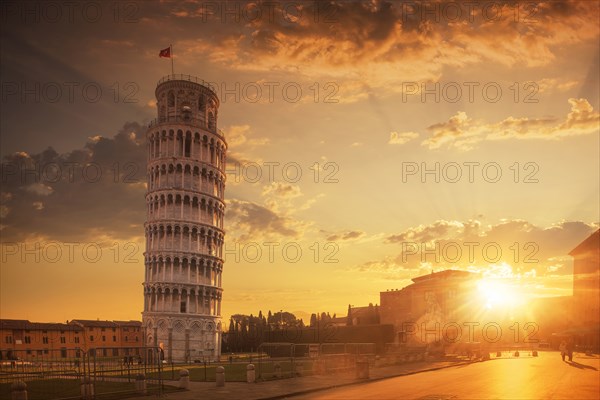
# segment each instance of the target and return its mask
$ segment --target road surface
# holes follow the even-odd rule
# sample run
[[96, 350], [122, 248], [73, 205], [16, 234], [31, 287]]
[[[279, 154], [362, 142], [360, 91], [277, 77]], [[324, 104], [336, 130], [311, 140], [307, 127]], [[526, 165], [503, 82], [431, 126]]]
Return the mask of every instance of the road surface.
[[294, 399], [411, 399], [432, 400], [465, 399], [600, 399], [600, 360], [597, 356], [591, 357], [576, 353], [572, 363], [562, 361], [559, 352], [542, 352], [539, 357], [525, 357], [498, 359], [423, 373], [350, 386], [318, 392], [296, 397]]

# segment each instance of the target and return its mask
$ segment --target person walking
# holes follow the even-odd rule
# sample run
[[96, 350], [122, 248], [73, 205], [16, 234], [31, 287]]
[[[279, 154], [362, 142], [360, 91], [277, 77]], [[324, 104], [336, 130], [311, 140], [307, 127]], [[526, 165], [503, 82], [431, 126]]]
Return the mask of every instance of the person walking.
[[566, 353], [569, 359], [569, 362], [572, 362], [573, 356], [573, 352], [574, 344], [572, 339], [571, 339], [567, 341], [566, 346]]
[[564, 340], [560, 343], [559, 348], [559, 350], [561, 354], [562, 360], [563, 361], [565, 361], [565, 359], [567, 348], [567, 344], [565, 340]]

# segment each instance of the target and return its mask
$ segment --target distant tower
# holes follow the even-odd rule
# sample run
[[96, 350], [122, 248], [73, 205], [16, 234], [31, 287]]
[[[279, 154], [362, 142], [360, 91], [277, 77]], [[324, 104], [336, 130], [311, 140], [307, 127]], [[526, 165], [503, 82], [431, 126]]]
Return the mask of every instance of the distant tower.
[[146, 202], [147, 206], [144, 299], [143, 322], [146, 346], [162, 346], [166, 361], [189, 362], [198, 359], [218, 359], [221, 349], [221, 310], [224, 230], [223, 229], [226, 149], [227, 145], [223, 133], [217, 127], [219, 100], [212, 85], [190, 75], [168, 75], [159, 81], [155, 92], [159, 117], [150, 124], [147, 133], [148, 157]]

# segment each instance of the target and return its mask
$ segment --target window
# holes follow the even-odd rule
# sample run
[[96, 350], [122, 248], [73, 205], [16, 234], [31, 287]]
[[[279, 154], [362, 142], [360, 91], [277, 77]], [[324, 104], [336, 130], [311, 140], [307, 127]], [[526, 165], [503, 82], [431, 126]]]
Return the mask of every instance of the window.
[[116, 332], [116, 328], [114, 326], [112, 329], [113, 332]]
[[26, 352], [26, 354], [30, 355], [32, 353], [31, 350], [32, 349], [27, 349]]
[[124, 332], [128, 332], [129, 330], [129, 328], [125, 327], [123, 329]]
[[128, 336], [125, 336], [125, 342], [129, 341], [128, 340]]
[[5, 343], [9, 344], [12, 343], [12, 336], [6, 336], [5, 339]]
[[113, 335], [112, 339], [114, 343], [115, 342], [116, 342], [117, 339], [116, 336]]
[[120, 349], [116, 348], [113, 348], [112, 350], [112, 354], [113, 356], [117, 356], [119, 355], [118, 352], [119, 354], [118, 350]]
[[26, 344], [30, 344], [31, 342], [31, 338], [30, 336], [26, 336], [24, 337], [24, 341]]
[[106, 340], [106, 336], [103, 335], [102, 337], [102, 341], [105, 342]]
[[61, 353], [61, 357], [63, 358], [67, 358], [67, 349], [65, 348], [61, 348], [60, 353]]
[[75, 343], [80, 343], [80, 338], [79, 337], [75, 337], [74, 340]]
[[101, 332], [104, 332], [105, 330], [104, 326], [102, 329], [101, 327]]
[[65, 344], [66, 342], [66, 338], [63, 336], [60, 337], [60, 342], [61, 344]]
[[49, 350], [48, 349], [44, 349], [44, 354], [49, 354]]
[[41, 339], [43, 339], [43, 344], [48, 344], [49, 342], [49, 340], [47, 336], [45, 336]]
[[180, 312], [182, 313], [186, 313], [186, 302], [184, 301], [182, 301], [180, 307]]
[[136, 343], [137, 342], [139, 342], [139, 338], [137, 335], [135, 338]]
[[89, 339], [92, 343], [94, 341], [94, 337], [95, 336], [91, 335], [90, 334]]

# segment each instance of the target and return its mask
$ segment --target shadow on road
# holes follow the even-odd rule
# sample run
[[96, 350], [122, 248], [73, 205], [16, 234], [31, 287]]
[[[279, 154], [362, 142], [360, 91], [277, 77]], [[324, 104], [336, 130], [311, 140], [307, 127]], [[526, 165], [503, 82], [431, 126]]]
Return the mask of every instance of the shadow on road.
[[598, 370], [596, 367], [585, 364], [583, 364], [573, 361], [567, 361], [567, 364], [571, 365], [569, 366], [575, 367], [581, 369], [591, 369], [596, 371]]

